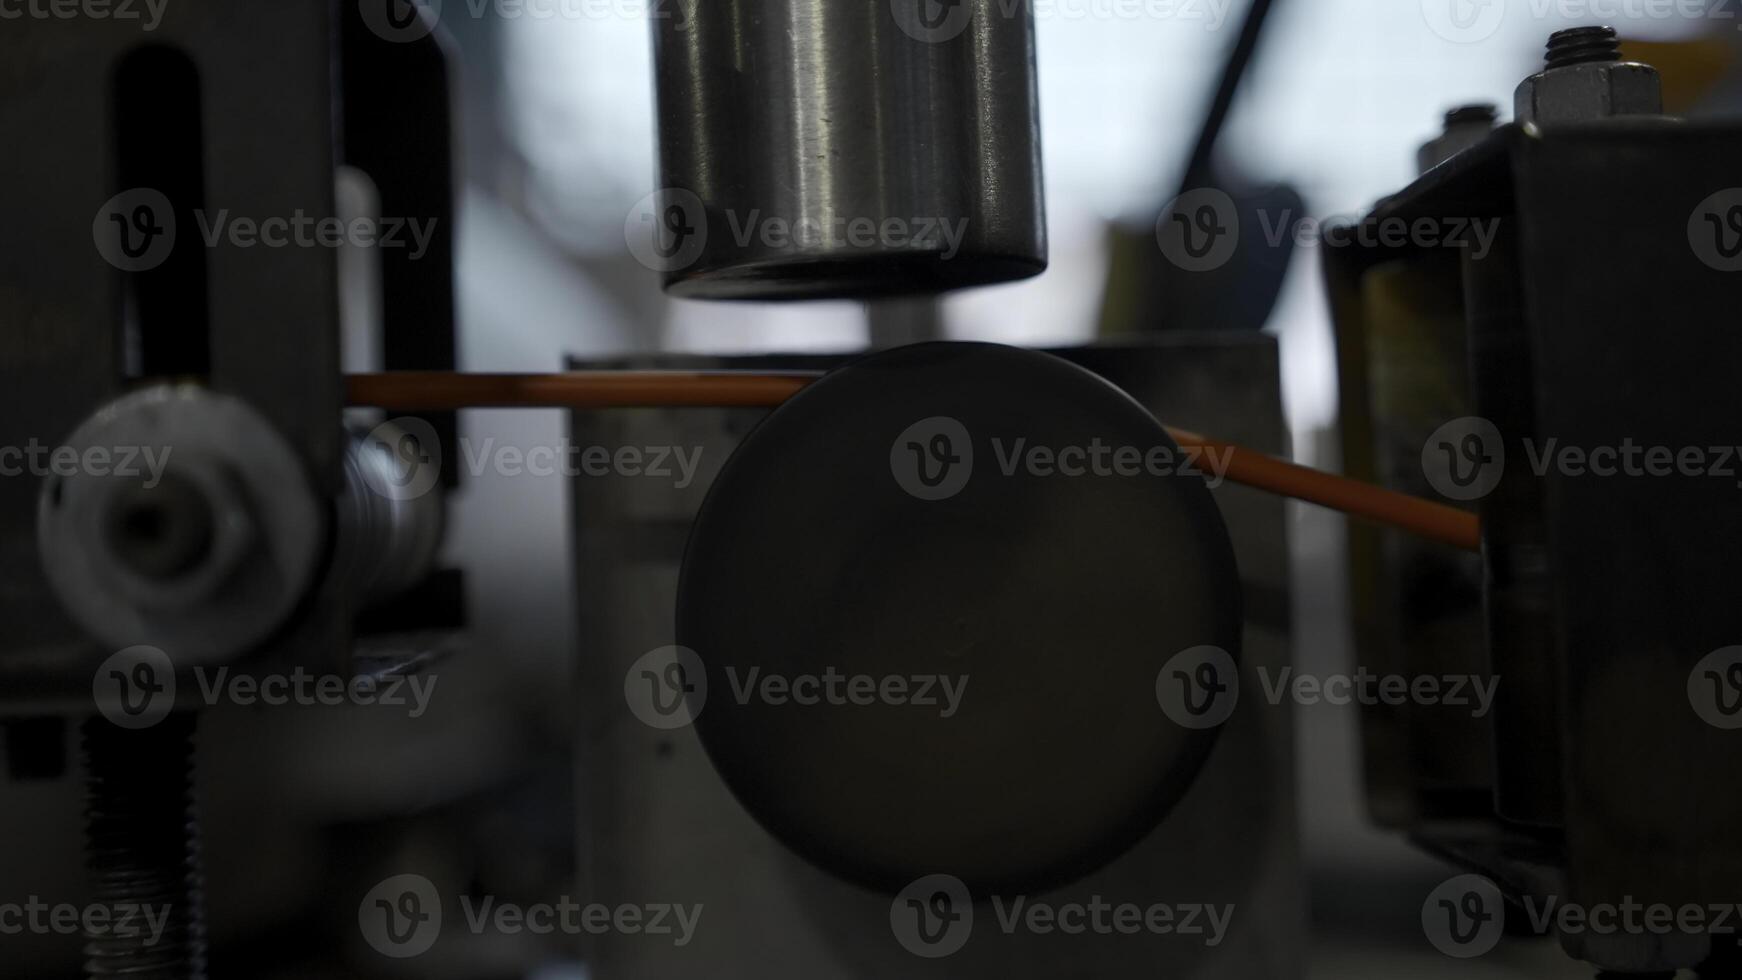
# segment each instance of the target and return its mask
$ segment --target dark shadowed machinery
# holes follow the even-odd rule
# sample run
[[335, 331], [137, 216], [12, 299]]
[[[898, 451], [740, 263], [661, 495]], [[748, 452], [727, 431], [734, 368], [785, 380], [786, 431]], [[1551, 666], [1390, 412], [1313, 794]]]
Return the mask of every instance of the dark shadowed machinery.
[[[0, 707], [9, 793], [34, 802], [65, 786], [85, 824], [82, 859], [53, 819], [10, 825], [0, 897], [0, 972], [7, 976], [744, 978], [1304, 977], [1308, 935], [1292, 702], [1268, 693], [1293, 659], [1288, 496], [1347, 512], [1355, 664], [1391, 679], [1458, 675], [1498, 693], [1480, 716], [1400, 697], [1362, 711], [1366, 804], [1375, 822], [1456, 870], [1421, 906], [1422, 929], [1452, 977], [1505, 934], [1546, 934], [1602, 977], [1737, 976], [1737, 936], [1711, 916], [1603, 930], [1535, 908], [1714, 910], [1742, 903], [1742, 667], [1737, 480], [1690, 475], [1656, 450], [1736, 446], [1742, 341], [1727, 322], [1742, 254], [1742, 127], [1665, 116], [1660, 77], [1601, 27], [1557, 33], [1506, 124], [1491, 107], [1463, 107], [1421, 154], [1421, 178], [1323, 240], [1339, 367], [1343, 477], [1292, 466], [1275, 338], [1204, 321], [1275, 297], [1281, 269], [1245, 253], [1209, 267], [1219, 233], [1292, 190], [1227, 208], [1212, 150], [1272, 4], [1251, 4], [1159, 244], [1178, 267], [1149, 291], [1180, 327], [1045, 351], [945, 339], [934, 296], [1040, 276], [1049, 264], [1033, 7], [999, 0], [686, 0], [652, 22], [660, 187], [628, 215], [627, 248], [675, 297], [704, 300], [854, 299], [872, 303], [872, 349], [835, 354], [577, 356], [540, 376], [463, 374], [456, 332], [454, 62], [439, 3], [172, 1], [146, 40], [116, 19], [0, 19], [0, 186], [7, 188], [0, 251]], [[416, 718], [418, 737], [219, 703], [283, 688], [374, 699], [438, 676], [473, 691], [493, 681], [492, 590], [451, 554], [450, 505], [467, 491], [462, 411], [564, 409], [568, 438], [616, 467], [567, 487], [572, 526], [553, 528], [576, 588], [553, 616], [579, 622], [560, 746], [541, 758], [504, 723]], [[344, 366], [356, 256], [318, 241], [390, 219], [432, 231], [420, 250], [364, 247], [375, 302], [366, 371]], [[475, 911], [506, 892], [619, 913], [570, 931]], [[689, 447], [695, 479], [658, 485], [625, 470], [621, 447]], [[9, 930], [8, 903], [43, 893], [80, 910], [69, 929]], [[262, 247], [208, 230], [214, 213], [250, 216], [299, 247]], [[682, 943], [621, 914], [626, 905], [699, 910]], [[509, 766], [470, 766], [466, 746], [499, 742]], [[1457, 231], [1428, 246], [1389, 231], [1423, 224]], [[1579, 449], [1580, 466], [1539, 465], [1547, 446]]]

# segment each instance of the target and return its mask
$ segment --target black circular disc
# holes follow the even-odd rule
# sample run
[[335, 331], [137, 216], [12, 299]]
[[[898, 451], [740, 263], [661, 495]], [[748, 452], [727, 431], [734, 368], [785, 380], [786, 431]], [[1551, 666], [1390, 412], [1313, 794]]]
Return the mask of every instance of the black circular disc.
[[1065, 883], [1105, 865], [1148, 834], [1183, 795], [1208, 755], [1216, 729], [1181, 725], [1158, 704], [1157, 675], [1174, 655], [1208, 645], [1238, 657], [1242, 619], [1239, 581], [1228, 533], [1203, 478], [1142, 406], [1098, 376], [1050, 355], [985, 344], [927, 344], [869, 356], [823, 378], [766, 418], [725, 466], [694, 525], [679, 589], [678, 640], [706, 665], [705, 702], [691, 695], [698, 731], [715, 766], [740, 801], [768, 830], [808, 860], [849, 880], [894, 891], [933, 873], [954, 875], [979, 892], [1028, 890]]

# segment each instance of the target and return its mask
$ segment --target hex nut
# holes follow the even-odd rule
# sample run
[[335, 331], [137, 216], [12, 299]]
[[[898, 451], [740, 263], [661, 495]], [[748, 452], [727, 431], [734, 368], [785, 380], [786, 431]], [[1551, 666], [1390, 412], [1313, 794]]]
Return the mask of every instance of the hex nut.
[[1631, 62], [1578, 64], [1550, 69], [1526, 79], [1516, 92], [1515, 116], [1520, 123], [1550, 126], [1591, 122], [1623, 115], [1662, 114], [1661, 76], [1651, 65]]

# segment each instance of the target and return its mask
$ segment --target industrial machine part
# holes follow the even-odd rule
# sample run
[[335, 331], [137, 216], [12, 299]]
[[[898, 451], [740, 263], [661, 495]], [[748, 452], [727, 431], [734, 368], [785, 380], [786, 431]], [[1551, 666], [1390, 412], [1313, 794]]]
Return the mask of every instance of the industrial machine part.
[[229, 659], [264, 642], [301, 601], [314, 573], [328, 519], [289, 446], [245, 402], [196, 387], [158, 386], [139, 390], [102, 409], [64, 443], [83, 458], [93, 452], [136, 452], [162, 469], [129, 477], [89, 471], [50, 475], [42, 481], [37, 530], [42, 566], [57, 597], [83, 630], [113, 651], [144, 644], [173, 652], [176, 661], [186, 667]]
[[1498, 108], [1491, 104], [1473, 104], [1454, 108], [1446, 113], [1442, 133], [1422, 146], [1418, 152], [1417, 163], [1418, 173], [1424, 173], [1484, 139], [1498, 124]]
[[[1502, 680], [1493, 715], [1448, 728], [1415, 707], [1380, 717], [1387, 730], [1410, 733], [1404, 755], [1369, 771], [1375, 812], [1424, 846], [1488, 877], [1509, 900], [1590, 908], [1733, 904], [1742, 863], [1734, 835], [1742, 803], [1722, 777], [1742, 766], [1742, 746], [1692, 694], [1709, 689], [1700, 665], [1742, 636], [1734, 563], [1722, 546], [1742, 535], [1734, 478], [1680, 471], [1647, 476], [1567, 464], [1555, 452], [1653, 447], [1658, 455], [1732, 444], [1741, 407], [1732, 376], [1742, 345], [1728, 323], [1733, 301], [1742, 127], [1654, 117], [1649, 68], [1620, 62], [1612, 30], [1586, 29], [1555, 35], [1548, 69], [1521, 89], [1520, 123], [1502, 127], [1382, 203], [1366, 220], [1370, 227], [1427, 220], [1488, 223], [1490, 244], [1465, 236], [1443, 248], [1377, 243], [1372, 235], [1327, 241], [1327, 268], [1339, 305], [1339, 337], [1353, 411], [1345, 421], [1354, 459], [1388, 457], [1377, 420], [1379, 323], [1359, 296], [1444, 296], [1462, 329], [1435, 342], [1468, 350], [1469, 382], [1462, 396], [1441, 400], [1447, 428], [1418, 444], [1427, 480], [1481, 511], [1484, 539], [1482, 672]], [[1661, 976], [1692, 967], [1713, 978], [1736, 975], [1735, 937], [1680, 923], [1668, 930], [1565, 929], [1557, 918], [1554, 929], [1566, 951], [1613, 976]], [[1404, 663], [1410, 674], [1439, 670], [1404, 633], [1370, 627], [1361, 629], [1363, 662]], [[1417, 592], [1367, 612], [1443, 631], [1462, 628], [1466, 605], [1421, 606]], [[1370, 550], [1365, 530], [1354, 529], [1356, 553]], [[1436, 787], [1423, 774], [1456, 774]], [[1675, 323], [1674, 338], [1652, 327]]]
[[[1070, 883], [1123, 853], [1154, 828], [1186, 792], [1215, 742], [1214, 725], [1186, 726], [1156, 706], [1157, 669], [1174, 656], [1205, 647], [1221, 651], [1213, 670], [1233, 670], [1239, 654], [1242, 597], [1226, 528], [1205, 484], [1213, 465], [1183, 451], [1139, 405], [1097, 376], [1050, 355], [991, 345], [928, 344], [870, 356], [829, 374], [778, 409], [742, 443], [711, 489], [692, 530], [678, 596], [677, 642], [705, 666], [707, 684], [692, 691], [701, 738], [724, 781], [755, 817], [813, 864], [893, 894], [926, 875], [951, 874], [978, 894], [1015, 894]], [[769, 677], [779, 684], [826, 674], [855, 681], [901, 678], [931, 687], [930, 707], [897, 697], [824, 712], [788, 697], [733, 696]], [[1234, 679], [1214, 675], [1198, 695], [1208, 700]]]
[[[1280, 978], [1300, 975], [1303, 943], [1293, 764], [1293, 710], [1251, 693], [1290, 660], [1286, 510], [1275, 495], [1225, 482], [1212, 491], [1234, 545], [1245, 602], [1240, 680], [1244, 686], [1206, 764], [1173, 808], [1133, 848], [1097, 871], [1054, 889], [1003, 895], [1036, 903], [1235, 903], [1239, 910], [1227, 940], [1214, 948], [1181, 936], [1105, 936], [1086, 944], [1077, 937], [1002, 931], [991, 901], [977, 904], [972, 939], [949, 959], [921, 960], [890, 934], [890, 896], [844, 880], [791, 849], [736, 800], [697, 731], [738, 711], [732, 689], [713, 682], [695, 725], [651, 726], [625, 704], [627, 679], [645, 691], [644, 657], [678, 642], [671, 616], [690, 529], [723, 468], [779, 466], [796, 480], [809, 480], [807, 459], [770, 463], [770, 452], [795, 440], [809, 413], [794, 413], [756, 448], [767, 409], [598, 410], [575, 413], [571, 441], [580, 446], [682, 446], [700, 460], [699, 477], [690, 485], [621, 475], [575, 479], [576, 575], [580, 592], [580, 784], [587, 809], [579, 839], [589, 896], [680, 895], [706, 903], [715, 924], [686, 949], [604, 935], [589, 946], [589, 961], [600, 978], [706, 975], [731, 980], [787, 975], [832, 980], [872, 975], [944, 980], [970, 977], [1145, 976], [1164, 966], [1171, 976]], [[1229, 338], [1174, 335], [1136, 344], [1058, 351], [1057, 355], [1114, 383], [1154, 415], [1274, 454], [1284, 447], [1276, 343], [1257, 333]], [[711, 359], [669, 356], [573, 365], [585, 369], [809, 371], [840, 368], [853, 358], [804, 356]], [[805, 745], [771, 746], [768, 768], [789, 761], [793, 781], [844, 783], [901, 778], [839, 766], [805, 765]], [[937, 583], [941, 595], [863, 627], [889, 630], [949, 601], [976, 609], [981, 583], [965, 580]], [[889, 456], [897, 435], [924, 412], [897, 394], [874, 413], [891, 425], [899, 413], [916, 415], [881, 437], [871, 476], [894, 485]], [[1019, 777], [1047, 822], [1070, 800], [1043, 798], [1051, 770], [1027, 770], [1025, 757], [988, 764]], [[817, 536], [828, 537], [830, 521], [870, 528], [842, 499], [806, 504]], [[1119, 651], [1071, 641], [1064, 658], [1080, 671], [1129, 663]], [[749, 561], [805, 560], [802, 552], [828, 542], [788, 540], [753, 544]], [[984, 830], [987, 854], [1000, 843], [1001, 816], [994, 812], [934, 831], [946, 835]], [[1156, 643], [1140, 693], [1156, 711], [1156, 676], [1169, 655]], [[1050, 632], [1071, 624], [1097, 636], [1105, 625], [1089, 621], [1045, 627], [1043, 611], [1022, 612], [1023, 621]], [[710, 573], [707, 579], [734, 596], [753, 586], [761, 572], [744, 565], [744, 586]], [[931, 762], [892, 750], [877, 765], [926, 771]], [[1121, 746], [1105, 745], [1081, 760], [1083, 770], [1098, 770], [1106, 757], [1129, 758]], [[976, 444], [975, 468], [993, 468], [991, 492], [1002, 477], [989, 445]], [[961, 513], [946, 500], [939, 518], [926, 521], [942, 535], [957, 533], [942, 515]], [[923, 798], [915, 811], [948, 821], [953, 814]], [[899, 388], [901, 375], [871, 360], [870, 371]], [[922, 834], [893, 815], [888, 830], [905, 836]], [[1074, 675], [1045, 683], [1054, 694], [1071, 690]], [[728, 463], [748, 435], [750, 459]], [[823, 861], [830, 869], [858, 856], [851, 851]], [[820, 671], [832, 659], [819, 647], [812, 660]], [[991, 569], [995, 581], [1007, 582], [1017, 569]], [[977, 668], [965, 704], [987, 675]], [[862, 604], [845, 590], [830, 602]]]
[[1047, 245], [1042, 185], [1032, 8], [997, 0], [840, 2], [833, 0], [721, 0], [690, 5], [684, 18], [655, 19], [661, 188], [631, 220], [631, 236], [650, 243], [643, 260], [659, 267], [672, 294], [694, 298], [808, 298], [932, 292], [1030, 277], [1046, 268]]
[[1619, 116], [1660, 114], [1663, 110], [1661, 77], [1653, 66], [1623, 60], [1618, 33], [1611, 27], [1580, 27], [1554, 33], [1548, 43], [1545, 70], [1526, 79], [1515, 94], [1515, 118], [1520, 125], [1554, 126], [1590, 122]]
[[[454, 626], [453, 576], [429, 575], [440, 500], [386, 509], [356, 505], [364, 475], [343, 423], [338, 252], [332, 247], [272, 248], [240, 235], [201, 233], [226, 221], [336, 222], [335, 184], [341, 163], [374, 177], [384, 217], [428, 223], [432, 241], [418, 263], [404, 250], [378, 252], [385, 310], [381, 344], [386, 368], [453, 368], [451, 200], [446, 57], [433, 37], [402, 44], [367, 27], [394, 0], [240, 8], [214, 0], [193, 0], [166, 8], [152, 32], [131, 31], [117, 19], [11, 18], [0, 36], [0, 121], [15, 144], [0, 162], [10, 197], [0, 251], [1, 444], [46, 452], [0, 484], [0, 551], [8, 576], [0, 595], [0, 718], [43, 748], [8, 747], [42, 773], [63, 769], [68, 718], [82, 718], [90, 890], [104, 910], [150, 901], [174, 908], [165, 940], [92, 934], [85, 948], [88, 975], [188, 979], [206, 974], [193, 767], [196, 716], [178, 709], [196, 687], [180, 673], [217, 664], [254, 676], [297, 668], [348, 679], [358, 672], [353, 641], [360, 633]], [[179, 691], [133, 729], [94, 714], [110, 682], [134, 699]], [[426, 445], [452, 438], [452, 414], [425, 419]], [[458, 475], [452, 463], [428, 480], [436, 495]]]

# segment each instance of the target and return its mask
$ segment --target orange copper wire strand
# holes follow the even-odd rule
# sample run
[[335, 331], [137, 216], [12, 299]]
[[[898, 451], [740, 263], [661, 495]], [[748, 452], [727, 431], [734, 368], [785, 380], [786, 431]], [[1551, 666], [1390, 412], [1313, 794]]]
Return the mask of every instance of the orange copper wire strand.
[[[776, 407], [819, 377], [815, 374], [688, 373], [627, 371], [521, 375], [408, 372], [349, 376], [348, 401], [355, 406], [406, 412], [504, 408], [592, 409], [682, 407], [703, 408]], [[1456, 508], [1290, 463], [1256, 451], [1168, 426], [1169, 433], [1182, 447], [1210, 451], [1218, 461], [1226, 459], [1228, 481], [1322, 506], [1470, 551], [1481, 550], [1479, 517]]]

